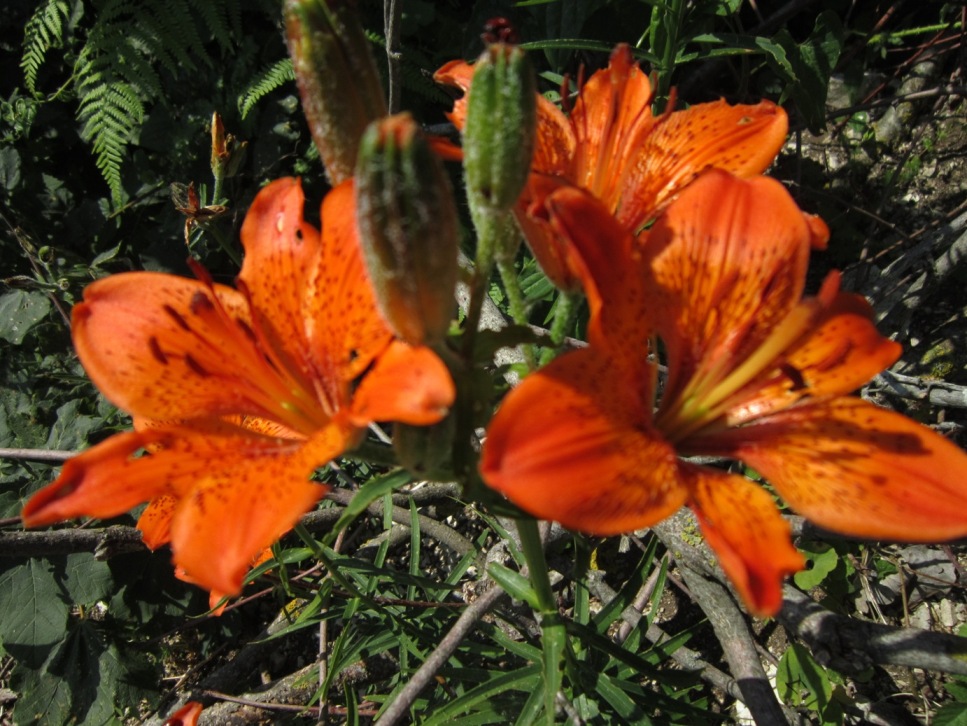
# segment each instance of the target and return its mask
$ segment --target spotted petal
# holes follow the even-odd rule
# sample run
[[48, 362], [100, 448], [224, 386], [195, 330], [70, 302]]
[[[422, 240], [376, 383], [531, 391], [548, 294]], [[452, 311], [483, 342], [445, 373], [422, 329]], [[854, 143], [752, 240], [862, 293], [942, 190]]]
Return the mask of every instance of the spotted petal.
[[782, 581], [787, 575], [802, 569], [806, 562], [791, 543], [789, 526], [781, 517], [772, 498], [765, 490], [742, 477], [699, 467], [684, 468], [684, 478], [691, 494], [690, 504], [697, 517], [702, 533], [717, 556], [722, 567], [753, 614], [767, 616], [775, 615], [782, 605]]
[[725, 431], [706, 441], [704, 447], [707, 451], [740, 458], [766, 477], [793, 509], [824, 528], [860, 537], [907, 541], [938, 541], [967, 535], [967, 494], [962, 484], [967, 480], [967, 455], [960, 448], [925, 427], [905, 417], [856, 398], [847, 397], [796, 406], [764, 418], [752, 424]]
[[233, 447], [235, 459], [210, 468], [180, 500], [172, 520], [171, 541], [175, 564], [183, 569], [203, 588], [234, 596], [240, 591], [244, 576], [257, 556], [291, 528], [302, 515], [311, 508], [325, 492], [327, 488], [307, 480], [313, 470], [348, 448], [347, 433], [333, 425], [314, 434], [305, 445], [287, 457], [269, 447], [240, 454]]
[[[651, 130], [655, 122], [650, 106], [652, 99], [651, 85], [646, 75], [633, 60], [628, 45], [618, 45], [612, 53], [607, 69], [595, 73], [583, 87], [570, 118], [576, 139], [576, 149], [568, 176], [571, 182], [591, 192], [604, 201], [609, 210], [613, 211], [619, 193], [626, 183], [623, 172], [632, 156], [636, 156], [641, 142]], [[535, 165], [535, 169], [546, 173], [553, 171]], [[539, 136], [545, 132], [539, 126]]]
[[[269, 437], [226, 424], [206, 424], [201, 431], [176, 426], [119, 434], [67, 462], [59, 478], [28, 501], [22, 515], [26, 526], [37, 526], [83, 515], [104, 518], [114, 517], [145, 501], [168, 497], [155, 505], [158, 518], [149, 528], [152, 546], [161, 545], [169, 533], [176, 563], [204, 588], [236, 595], [252, 559], [291, 527], [325, 492], [325, 488], [308, 480], [313, 470], [350, 446], [353, 433], [329, 425], [305, 442]], [[161, 447], [145, 457], [135, 454], [149, 442]], [[175, 504], [170, 514], [159, 508]]]
[[731, 105], [721, 100], [665, 114], [628, 146], [634, 150], [620, 176], [623, 181], [609, 192], [610, 205], [620, 222], [633, 230], [638, 230], [657, 215], [668, 203], [702, 172], [711, 168], [721, 169], [742, 178], [748, 178], [761, 173], [772, 163], [784, 143], [788, 129], [788, 120], [784, 110], [767, 100], [754, 105]]
[[870, 305], [860, 296], [837, 292], [838, 276], [832, 272], [830, 279], [834, 286], [825, 285], [820, 297], [826, 297], [827, 287], [833, 298], [822, 307], [808, 332], [776, 360], [776, 367], [760, 379], [752, 382], [747, 391], [737, 393], [727, 416], [728, 425], [737, 425], [788, 407], [807, 397], [817, 398], [843, 395], [853, 392], [896, 361], [902, 352], [900, 345], [881, 336], [874, 326]]
[[[75, 306], [72, 317], [74, 344], [87, 373], [102, 392], [116, 405], [138, 417], [155, 420], [175, 420], [240, 413], [289, 421], [292, 409], [304, 408], [306, 392], [297, 381], [286, 380], [268, 361], [253, 337], [249, 308], [243, 296], [230, 288], [160, 273], [138, 272], [109, 276], [86, 287], [83, 302]], [[299, 429], [301, 421], [296, 415], [292, 426]]]
[[563, 185], [546, 197], [541, 209], [532, 208], [530, 217], [536, 217], [540, 213], [566, 255], [568, 270], [581, 281], [590, 306], [589, 341], [600, 348], [614, 348], [627, 352], [617, 362], [630, 364], [633, 369], [640, 369], [646, 358], [649, 339], [653, 332], [653, 317], [649, 313], [651, 303], [642, 286], [643, 261], [630, 233], [615, 221], [599, 201], [586, 191]]
[[711, 170], [691, 185], [650, 230], [643, 253], [650, 264], [647, 286], [652, 292], [656, 323], [667, 350], [671, 375], [665, 396], [675, 401], [690, 380], [700, 376], [715, 382], [748, 358], [788, 315], [801, 298], [811, 242], [826, 226], [803, 214], [780, 183], [764, 177], [743, 181], [723, 171]]
[[563, 356], [529, 377], [507, 396], [488, 428], [479, 470], [487, 484], [536, 517], [558, 521], [567, 527], [594, 534], [611, 535], [649, 526], [673, 513], [685, 503], [686, 491], [678, 480], [678, 468], [673, 449], [647, 424], [651, 413], [641, 405], [635, 391], [615, 384], [609, 360], [590, 348]]
[[322, 251], [319, 265], [304, 299], [303, 314], [306, 320], [309, 345], [317, 380], [325, 383], [332, 404], [347, 405], [350, 383], [364, 372], [391, 342], [392, 334], [379, 312], [363, 260], [357, 231], [353, 183], [349, 180], [327, 193], [322, 206]]
[[421, 346], [414, 347], [400, 341], [393, 341], [363, 379], [353, 396], [351, 419], [355, 426], [364, 427], [374, 421], [397, 421], [417, 425], [426, 425], [438, 422], [445, 416], [456, 395], [455, 386], [447, 368], [431, 349]]
[[321, 248], [319, 232], [303, 220], [304, 197], [299, 179], [283, 178], [270, 183], [258, 193], [246, 215], [240, 234], [245, 253], [244, 263], [238, 279], [248, 292], [253, 308], [258, 311], [260, 328], [271, 338], [273, 349], [285, 356], [287, 365], [295, 366], [303, 378], [311, 375], [308, 359], [308, 345], [302, 313], [303, 298], [310, 279], [315, 275]]

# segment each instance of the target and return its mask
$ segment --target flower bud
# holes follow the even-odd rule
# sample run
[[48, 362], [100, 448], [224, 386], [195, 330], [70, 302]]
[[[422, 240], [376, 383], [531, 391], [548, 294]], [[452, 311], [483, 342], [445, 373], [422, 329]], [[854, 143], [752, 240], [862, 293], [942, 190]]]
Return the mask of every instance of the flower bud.
[[230, 134], [226, 134], [225, 127], [220, 115], [217, 111], [213, 113], [211, 127], [211, 155], [210, 162], [212, 173], [216, 180], [220, 180], [232, 177], [236, 174], [245, 154], [247, 142], [239, 142]]
[[400, 114], [372, 123], [362, 138], [356, 173], [357, 220], [365, 261], [383, 316], [400, 338], [414, 345], [439, 341], [447, 334], [455, 305], [454, 293], [457, 274], [458, 219], [452, 192], [440, 160], [433, 154], [425, 137], [409, 114]]
[[507, 210], [515, 203], [527, 180], [534, 144], [536, 121], [536, 84], [534, 71], [524, 51], [517, 46], [496, 42], [487, 48], [476, 64], [467, 102], [467, 116], [463, 139], [466, 182], [473, 203], [496, 209]]
[[367, 125], [387, 113], [384, 97], [368, 41], [359, 23], [351, 0], [285, 0], [285, 15], [287, 43], [310, 132], [333, 185], [351, 177], [355, 165], [361, 136]]
[[217, 111], [212, 114], [211, 131], [211, 157], [210, 162], [213, 175], [217, 177], [221, 176], [221, 172], [230, 155], [227, 146], [226, 136], [224, 124], [219, 113]]

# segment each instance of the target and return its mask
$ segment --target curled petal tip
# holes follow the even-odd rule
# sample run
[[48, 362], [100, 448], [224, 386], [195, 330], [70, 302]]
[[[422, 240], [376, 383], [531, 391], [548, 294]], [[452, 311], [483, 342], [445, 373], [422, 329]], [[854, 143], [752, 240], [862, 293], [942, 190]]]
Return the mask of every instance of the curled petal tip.
[[825, 250], [830, 236], [830, 231], [828, 226], [823, 219], [816, 215], [808, 214], [803, 214], [810, 234], [810, 245], [812, 249], [819, 250]]

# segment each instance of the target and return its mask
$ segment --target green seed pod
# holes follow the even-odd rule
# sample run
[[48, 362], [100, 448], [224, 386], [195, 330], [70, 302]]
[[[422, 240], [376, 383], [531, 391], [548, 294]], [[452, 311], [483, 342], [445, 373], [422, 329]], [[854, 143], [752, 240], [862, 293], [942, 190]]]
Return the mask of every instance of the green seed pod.
[[362, 138], [356, 173], [356, 196], [357, 220], [365, 261], [383, 316], [400, 338], [414, 345], [437, 342], [447, 334], [455, 306], [454, 294], [457, 275], [458, 221], [453, 195], [442, 165], [410, 114], [400, 114], [372, 123]]
[[292, 61], [303, 107], [313, 140], [319, 151], [331, 182], [335, 185], [351, 176], [356, 162], [360, 137], [368, 124], [387, 113], [383, 92], [368, 41], [356, 16], [354, 4], [348, 0], [286, 0], [284, 8], [287, 44]]
[[534, 71], [524, 51], [516, 46], [497, 42], [487, 48], [476, 64], [468, 98], [467, 117], [463, 138], [465, 176], [472, 202], [505, 211], [514, 205], [528, 177], [533, 150], [536, 124], [536, 84]]

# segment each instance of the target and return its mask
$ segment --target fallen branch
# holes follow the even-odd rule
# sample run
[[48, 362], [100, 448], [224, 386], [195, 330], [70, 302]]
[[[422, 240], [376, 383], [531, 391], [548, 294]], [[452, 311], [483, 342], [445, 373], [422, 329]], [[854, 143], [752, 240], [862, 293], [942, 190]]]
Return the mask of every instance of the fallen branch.
[[852, 618], [829, 611], [795, 588], [787, 585], [784, 589], [784, 605], [777, 619], [789, 631], [807, 644], [819, 663], [845, 673], [857, 673], [875, 664], [904, 666], [967, 675], [967, 638], [919, 629], [890, 626]]
[[0, 458], [58, 463], [62, 463], [73, 457], [80, 453], [76, 451], [56, 450], [21, 448], [0, 448]]
[[133, 527], [116, 525], [104, 528], [90, 529], [77, 528], [43, 531], [28, 531], [0, 532], [0, 558], [18, 558], [58, 556], [82, 552], [93, 552], [97, 560], [105, 560], [120, 554], [146, 550], [140, 531]]
[[697, 525], [687, 508], [651, 529], [678, 562], [679, 569], [698, 604], [708, 617], [723, 651], [731, 672], [757, 725], [778, 724], [784, 725], [799, 720], [794, 711], [786, 713], [780, 703], [764, 670], [745, 616], [725, 584], [726, 579], [704, 541], [694, 544], [694, 535]]
[[928, 402], [934, 405], [942, 407], [967, 408], [967, 386], [954, 384], [939, 380], [929, 380], [888, 371], [884, 371], [876, 377], [875, 381], [881, 385], [884, 392], [908, 399]]
[[455, 624], [394, 699], [376, 722], [380, 726], [392, 726], [404, 718], [412, 705], [423, 690], [434, 678], [437, 672], [447, 661], [478, 620], [506, 593], [494, 583], [489, 588], [468, 605]]

